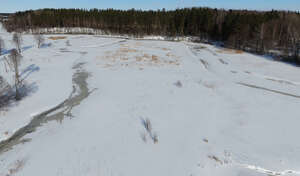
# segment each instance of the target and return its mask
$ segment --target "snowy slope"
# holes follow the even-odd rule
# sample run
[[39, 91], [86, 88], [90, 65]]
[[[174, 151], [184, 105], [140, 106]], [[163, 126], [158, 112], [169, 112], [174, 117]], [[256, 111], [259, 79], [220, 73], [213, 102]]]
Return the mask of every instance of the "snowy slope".
[[[78, 70], [73, 66], [81, 62], [80, 71], [89, 73], [87, 80], [90, 95], [71, 109], [71, 115], [66, 117], [61, 121], [50, 121], [37, 128], [35, 132], [28, 134], [23, 137], [27, 142], [15, 145], [9, 150], [0, 154], [0, 175], [15, 175], [72, 176], [77, 175], [94, 176], [103, 175], [142, 176], [224, 175], [299, 175], [300, 143], [297, 139], [299, 131], [300, 80], [298, 68], [283, 63], [275, 62], [259, 56], [227, 50], [208, 45], [183, 42], [141, 41], [105, 38], [94, 36], [76, 36], [68, 35], [62, 40], [46, 40], [53, 46], [39, 49], [34, 46], [24, 51], [23, 70], [33, 64], [40, 69], [28, 75], [27, 82], [36, 84], [37, 90], [0, 116], [1, 124], [0, 131], [3, 137], [5, 131], [11, 131], [27, 124], [34, 114], [44, 111], [60, 103], [68, 97], [72, 91], [72, 79]], [[24, 36], [24, 46], [33, 45], [32, 36]], [[145, 121], [151, 121], [151, 130], [145, 126]], [[66, 45], [66, 40], [70, 41], [71, 46]], [[3, 32], [1, 37], [8, 37]]]

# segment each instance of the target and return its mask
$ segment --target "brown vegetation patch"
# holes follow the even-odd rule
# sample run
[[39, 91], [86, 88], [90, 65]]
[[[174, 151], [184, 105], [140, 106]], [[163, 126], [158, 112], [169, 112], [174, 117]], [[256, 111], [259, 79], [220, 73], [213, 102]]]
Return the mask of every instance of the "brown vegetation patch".
[[194, 50], [199, 51], [203, 49], [207, 49], [206, 48], [205, 46], [197, 46], [193, 47]]
[[51, 36], [53, 37], [48, 37], [48, 39], [53, 40], [60, 40], [68, 38], [65, 36]]
[[143, 45], [139, 42], [137, 42], [133, 45], [137, 46], [141, 46]]
[[127, 53], [131, 53], [138, 52], [138, 50], [129, 48], [125, 47], [127, 48], [121, 48], [116, 52]]
[[135, 56], [137, 62], [139, 62], [143, 61], [143, 57], [141, 56]]
[[168, 57], [172, 58], [179, 59], [180, 57], [173, 54], [169, 52], [165, 55]]
[[245, 52], [241, 50], [231, 49], [225, 48], [221, 50], [216, 51], [219, 53], [230, 54], [241, 54]]
[[[172, 58], [168, 57], [161, 57], [157, 55], [145, 53], [134, 48], [130, 48], [130, 46], [123, 46], [114, 51], [106, 51], [105, 50], [104, 55], [100, 56], [97, 57], [98, 60], [102, 60], [102, 65], [101, 63], [97, 63], [97, 65], [101, 65], [105, 68], [117, 66], [127, 67], [131, 67], [131, 66], [139, 68], [141, 71], [146, 65], [149, 66], [156, 66], [173, 65], [177, 66], [179, 65], [179, 61], [176, 56], [172, 56]], [[171, 57], [171, 52], [170, 55]]]
[[170, 53], [167, 53], [166, 56], [169, 57], [174, 57], [174, 55]]
[[173, 65], [178, 65], [176, 66], [180, 65], [179, 61], [177, 60], [173, 61], [165, 61], [166, 64]]
[[159, 62], [158, 57], [159, 56], [153, 55], [152, 56], [152, 57], [151, 61], [157, 63]]
[[170, 51], [172, 49], [166, 48], [160, 48], [161, 50], [166, 51]]

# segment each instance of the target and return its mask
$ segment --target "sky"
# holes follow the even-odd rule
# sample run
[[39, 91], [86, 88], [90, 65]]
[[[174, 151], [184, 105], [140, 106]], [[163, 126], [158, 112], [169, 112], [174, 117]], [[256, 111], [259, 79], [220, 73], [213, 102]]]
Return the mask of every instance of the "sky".
[[131, 8], [148, 10], [151, 9], [155, 10], [164, 8], [167, 9], [173, 9], [187, 7], [202, 6], [215, 8], [234, 9], [266, 10], [276, 9], [279, 10], [285, 10], [300, 11], [300, 0], [0, 0], [0, 12], [3, 13], [20, 11], [32, 9], [49, 8], [83, 8], [88, 9], [93, 8], [104, 9], [108, 8], [121, 9], [131, 9]]

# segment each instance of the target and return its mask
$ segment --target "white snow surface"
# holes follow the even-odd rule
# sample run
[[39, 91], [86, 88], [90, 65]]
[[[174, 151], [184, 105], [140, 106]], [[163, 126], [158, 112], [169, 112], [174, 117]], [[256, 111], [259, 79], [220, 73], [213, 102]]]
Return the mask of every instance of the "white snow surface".
[[[241, 53], [204, 44], [196, 44], [187, 42], [141, 41], [81, 35], [63, 35], [67, 39], [51, 40], [47, 37], [46, 43], [51, 43], [51, 46], [38, 49], [31, 35], [24, 35], [22, 69], [26, 83], [33, 86], [31, 93], [19, 102], [7, 107], [0, 115], [0, 140], [8, 139], [15, 131], [29, 123], [33, 116], [49, 109], [67, 99], [72, 91], [72, 76], [75, 71], [72, 67], [78, 63], [84, 63], [82, 68], [90, 74], [87, 81], [89, 89], [94, 91], [77, 106], [72, 109], [72, 117], [67, 117], [61, 122], [52, 121], [41, 126], [34, 132], [22, 137], [31, 141], [16, 145], [12, 149], [0, 154], [0, 176], [12, 175], [25, 176], [100, 176], [104, 175], [115, 176], [232, 176], [281, 175], [300, 175], [300, 143], [298, 139], [300, 116], [300, 70], [296, 67], [247, 53]], [[9, 82], [13, 81], [11, 72], [6, 73], [3, 58], [0, 62], [0, 72]], [[0, 35], [7, 43], [7, 50], [12, 48], [11, 35], [1, 29]], [[147, 131], [143, 122], [147, 118], [151, 123], [151, 134]], [[71, 46], [65, 45], [69, 39]], [[150, 136], [156, 136], [156, 142]]]

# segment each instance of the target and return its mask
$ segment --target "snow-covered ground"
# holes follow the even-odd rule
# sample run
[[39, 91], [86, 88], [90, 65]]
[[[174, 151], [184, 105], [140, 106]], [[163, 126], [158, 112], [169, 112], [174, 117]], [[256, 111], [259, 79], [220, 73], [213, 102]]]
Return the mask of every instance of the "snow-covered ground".
[[[4, 150], [0, 150], [0, 176], [12, 175], [29, 176], [37, 175], [50, 176], [98, 176], [102, 175], [117, 176], [220, 176], [293, 175], [300, 175], [300, 144], [298, 140], [300, 116], [300, 69], [293, 66], [250, 54], [219, 48], [209, 45], [184, 42], [142, 41], [107, 38], [96, 36], [74, 35], [65, 35], [65, 39], [51, 40], [47, 38], [46, 43], [51, 45], [38, 49], [31, 35], [24, 35], [22, 71], [27, 84], [33, 86], [30, 94], [17, 104], [13, 104], [0, 114], [0, 141], [4, 141], [13, 135], [20, 128], [27, 125], [36, 115], [48, 110], [69, 98], [74, 86], [74, 76], [79, 70], [89, 73], [87, 82], [90, 94], [70, 110], [71, 115], [67, 114], [61, 120], [45, 122], [33, 132], [22, 137], [22, 142], [17, 142]], [[12, 47], [11, 36], [2, 30], [0, 36], [6, 40], [8, 50]], [[12, 73], [6, 73], [3, 60], [0, 60], [0, 71], [7, 79], [12, 77]], [[75, 66], [80, 64], [80, 68]]]

